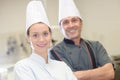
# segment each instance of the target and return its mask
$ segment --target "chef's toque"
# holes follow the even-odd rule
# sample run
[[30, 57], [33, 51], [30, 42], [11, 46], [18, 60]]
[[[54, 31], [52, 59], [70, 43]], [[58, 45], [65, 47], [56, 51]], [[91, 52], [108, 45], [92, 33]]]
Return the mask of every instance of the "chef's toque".
[[51, 27], [50, 26], [46, 13], [42, 3], [40, 0], [35, 0], [37, 1], [30, 1], [27, 6], [26, 15], [26, 32], [28, 30], [30, 26], [36, 23], [41, 22], [49, 26], [47, 27]]
[[75, 5], [74, 1], [72, 0], [59, 0], [59, 25], [61, 21], [61, 20], [67, 17], [72, 16], [77, 16], [81, 19], [83, 18], [81, 17], [79, 12], [76, 6]]

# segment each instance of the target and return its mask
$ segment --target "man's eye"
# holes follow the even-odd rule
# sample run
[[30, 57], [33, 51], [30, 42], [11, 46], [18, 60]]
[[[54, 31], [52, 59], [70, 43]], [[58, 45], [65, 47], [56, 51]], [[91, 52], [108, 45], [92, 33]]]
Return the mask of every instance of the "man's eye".
[[69, 21], [67, 20], [65, 21], [63, 21], [63, 25], [65, 25], [69, 24]]
[[77, 19], [72, 19], [72, 22], [77, 22], [79, 20]]

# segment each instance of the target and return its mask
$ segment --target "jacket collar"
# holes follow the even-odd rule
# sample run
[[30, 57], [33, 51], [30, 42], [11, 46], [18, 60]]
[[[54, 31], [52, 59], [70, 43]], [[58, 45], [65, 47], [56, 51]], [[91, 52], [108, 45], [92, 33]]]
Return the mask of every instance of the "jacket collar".
[[[64, 40], [63, 41], [68, 44], [74, 44], [74, 42], [72, 40], [64, 38]], [[84, 40], [82, 39], [81, 37], [80, 41]]]

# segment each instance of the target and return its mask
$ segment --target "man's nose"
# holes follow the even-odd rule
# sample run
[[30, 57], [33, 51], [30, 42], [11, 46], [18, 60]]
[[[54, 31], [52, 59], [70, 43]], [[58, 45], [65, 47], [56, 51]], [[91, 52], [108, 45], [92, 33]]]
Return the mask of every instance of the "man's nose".
[[72, 27], [74, 26], [72, 25], [74, 25], [72, 21], [69, 21], [69, 26]]

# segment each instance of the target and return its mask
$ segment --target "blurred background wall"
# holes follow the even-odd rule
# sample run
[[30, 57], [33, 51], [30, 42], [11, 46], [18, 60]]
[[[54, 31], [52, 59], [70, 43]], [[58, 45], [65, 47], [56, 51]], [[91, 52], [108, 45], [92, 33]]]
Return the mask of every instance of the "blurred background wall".
[[[93, 40], [97, 40], [101, 42], [104, 46], [110, 55], [113, 56], [120, 55], [120, 12], [120, 0], [74, 0], [76, 5], [78, 8], [83, 19], [83, 26], [82, 37], [86, 39]], [[26, 41], [24, 33], [25, 33], [25, 25], [26, 11], [26, 7], [27, 3], [31, 0], [0, 0], [0, 64], [4, 65], [9, 63], [13, 63], [13, 64], [18, 60], [23, 58], [27, 56], [30, 51], [28, 50], [27, 46], [28, 46]], [[53, 38], [59, 42], [60, 41], [64, 38], [63, 37], [59, 30], [58, 21], [58, 0], [43, 0], [44, 5], [50, 22], [53, 30]], [[11, 79], [12, 77], [8, 79], [10, 80]]]

